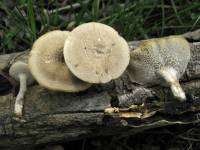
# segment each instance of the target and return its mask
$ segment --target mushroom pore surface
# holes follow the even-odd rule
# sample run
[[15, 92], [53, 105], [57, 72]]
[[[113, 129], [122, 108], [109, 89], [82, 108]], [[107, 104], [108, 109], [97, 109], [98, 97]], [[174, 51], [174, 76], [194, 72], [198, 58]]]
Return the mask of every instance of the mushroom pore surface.
[[188, 42], [183, 38], [178, 36], [171, 36], [167, 37], [148, 40], [145, 41], [138, 47], [131, 52], [131, 56], [130, 63], [127, 70], [129, 75], [130, 79], [134, 82], [145, 85], [146, 84], [163, 84], [163, 81], [157, 73], [162, 69], [173, 68], [176, 72], [176, 77], [178, 80], [182, 76], [186, 69], [188, 63], [190, 59], [190, 46]]
[[43, 86], [49, 89], [61, 91], [72, 92], [76, 92], [84, 90], [90, 87], [90, 84], [82, 81], [75, 77], [69, 70], [66, 64], [65, 63], [63, 55], [63, 51], [64, 43], [70, 32], [66, 31], [62, 31], [56, 30], [57, 31], [52, 31], [45, 34], [38, 39], [37, 39], [33, 45], [30, 55], [29, 62], [30, 69], [33, 75], [38, 82]]
[[64, 55], [65, 61], [67, 65], [74, 75], [84, 81], [91, 83], [106, 83], [113, 79], [118, 78], [125, 70], [129, 62], [130, 57], [128, 44], [114, 29], [106, 25], [99, 23], [92, 22], [90, 23], [86, 23], [79, 26], [72, 31], [69, 36], [65, 42], [64, 51]]

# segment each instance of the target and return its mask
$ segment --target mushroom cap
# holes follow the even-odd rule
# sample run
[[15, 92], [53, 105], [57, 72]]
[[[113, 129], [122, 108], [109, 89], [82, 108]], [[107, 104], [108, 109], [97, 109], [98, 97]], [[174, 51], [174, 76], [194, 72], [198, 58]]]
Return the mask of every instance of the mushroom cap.
[[82, 80], [91, 83], [106, 83], [113, 79], [115, 79], [122, 75], [128, 65], [130, 57], [128, 43], [120, 36], [119, 36], [118, 32], [109, 26], [99, 23], [92, 22], [90, 23], [86, 23], [79, 26], [72, 31], [67, 39], [66, 38], [64, 49], [64, 55], [65, 61], [67, 65], [73, 74]]
[[35, 41], [35, 42], [30, 53], [29, 61], [29, 65], [31, 72], [40, 85], [41, 85], [49, 89], [60, 91], [71, 92], [76, 92], [84, 90], [90, 87], [90, 84], [82, 81], [74, 76], [69, 70], [67, 66], [64, 61], [63, 52], [64, 43], [70, 32], [66, 31], [62, 31], [56, 30], [57, 31], [52, 31], [45, 34]]
[[28, 85], [32, 83], [33, 83], [34, 79], [31, 73], [30, 72], [28, 65], [28, 64], [25, 63], [20, 61], [15, 62], [10, 68], [9, 71], [9, 75], [19, 82], [20, 80], [19, 78], [20, 74], [25, 74], [27, 79], [27, 83]]
[[141, 84], [161, 84], [165, 83], [163, 81], [158, 74], [158, 73], [161, 69], [165, 69], [172, 68], [177, 72], [176, 76], [179, 80], [184, 73], [187, 67], [188, 63], [190, 59], [190, 46], [188, 42], [183, 38], [179, 36], [168, 36], [170, 37], [159, 38], [148, 40], [145, 41], [140, 44], [140, 46], [133, 50], [130, 55], [131, 55], [130, 63], [127, 70], [130, 78], [132, 81]]

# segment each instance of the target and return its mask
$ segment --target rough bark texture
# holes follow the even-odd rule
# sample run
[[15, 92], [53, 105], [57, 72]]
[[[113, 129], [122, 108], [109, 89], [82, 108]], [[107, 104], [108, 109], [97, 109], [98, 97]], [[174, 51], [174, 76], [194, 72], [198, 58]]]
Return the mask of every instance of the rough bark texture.
[[[28, 52], [5, 55], [0, 56], [0, 93], [5, 95], [0, 96], [0, 149], [9, 147], [15, 149], [18, 147], [35, 145], [73, 140], [87, 137], [103, 135], [113, 135], [120, 134], [120, 136], [125, 136], [146, 130], [152, 128], [175, 124], [182, 124], [199, 123], [200, 100], [200, 43], [191, 44], [192, 52], [192, 57], [184, 76], [181, 80], [181, 84], [187, 94], [188, 100], [189, 101], [181, 103], [173, 99], [172, 95], [168, 88], [164, 88], [159, 86], [149, 87], [142, 87], [133, 83], [131, 83], [126, 73], [120, 78], [105, 85], [94, 85], [86, 91], [75, 94], [72, 93], [56, 92], [45, 89], [35, 83], [35, 84], [28, 88], [28, 91], [25, 97], [25, 103], [23, 113], [25, 122], [18, 122], [13, 119], [13, 112], [15, 97], [13, 96], [15, 92], [10, 88], [16, 85], [14, 81], [7, 75], [8, 68], [14, 61], [19, 60], [27, 61]], [[104, 112], [105, 109], [112, 106], [120, 107], [113, 110], [116, 111], [109, 114]], [[131, 48], [136, 47], [139, 43], [138, 41], [129, 43]], [[184, 34], [185, 37], [189, 37], [191, 41], [196, 39], [191, 38], [193, 33]], [[196, 34], [200, 36], [200, 33], [194, 33]], [[138, 105], [144, 103], [143, 105]]]

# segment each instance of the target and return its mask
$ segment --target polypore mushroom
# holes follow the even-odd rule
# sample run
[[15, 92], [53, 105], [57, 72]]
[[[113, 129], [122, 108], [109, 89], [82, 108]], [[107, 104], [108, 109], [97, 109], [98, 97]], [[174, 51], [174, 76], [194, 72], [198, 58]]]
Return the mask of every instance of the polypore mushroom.
[[128, 44], [114, 29], [106, 25], [99, 23], [92, 22], [90, 23], [86, 23], [81, 25], [77, 27], [72, 31], [67, 39], [66, 38], [64, 49], [64, 55], [65, 61], [70, 70], [75, 76], [84, 81], [91, 83], [106, 83], [113, 79], [115, 79], [122, 75], [128, 65], [130, 57]]
[[185, 94], [179, 83], [179, 80], [182, 76], [186, 69], [188, 63], [190, 59], [190, 46], [188, 42], [184, 38], [177, 36], [170, 36], [168, 37], [149, 40], [144, 41], [141, 45], [131, 52], [131, 56], [130, 63], [127, 70], [131, 80], [134, 82], [145, 85], [150, 85], [157, 84], [170, 86], [172, 92], [175, 97], [180, 100], [186, 100]]
[[84, 90], [90, 87], [90, 84], [82, 81], [75, 77], [69, 70], [67, 66], [64, 61], [63, 52], [64, 43], [69, 34], [69, 32], [56, 30], [57, 31], [52, 31], [45, 34], [35, 41], [35, 42], [30, 53], [29, 62], [29, 66], [32, 74], [39, 84], [49, 89], [60, 91], [71, 92], [76, 92]]
[[14, 112], [17, 117], [21, 117], [22, 116], [23, 102], [24, 97], [25, 93], [27, 90], [27, 85], [31, 85], [29, 84], [33, 83], [34, 79], [31, 74], [27, 64], [23, 62], [19, 61], [15, 62], [10, 68], [9, 71], [9, 75], [14, 78], [14, 79], [20, 83], [20, 88], [16, 98], [14, 109]]

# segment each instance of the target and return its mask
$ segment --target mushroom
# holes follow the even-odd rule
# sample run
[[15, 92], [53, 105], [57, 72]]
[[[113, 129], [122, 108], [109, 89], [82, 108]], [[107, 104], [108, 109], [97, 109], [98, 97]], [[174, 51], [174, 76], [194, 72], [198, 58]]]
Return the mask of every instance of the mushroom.
[[130, 57], [128, 44], [114, 29], [109, 26], [99, 23], [92, 22], [86, 23], [81, 25], [77, 27], [72, 31], [67, 39], [66, 39], [64, 47], [64, 55], [65, 61], [70, 70], [75, 76], [84, 81], [91, 83], [106, 83], [112, 80], [117, 78], [122, 75], [128, 65]]
[[33, 83], [34, 79], [30, 72], [30, 71], [27, 64], [23, 62], [19, 61], [16, 62], [10, 67], [9, 71], [9, 75], [14, 78], [14, 79], [20, 83], [20, 88], [16, 98], [14, 109], [14, 112], [17, 117], [21, 117], [22, 116], [23, 102], [24, 97], [25, 93], [27, 90], [27, 85], [31, 85], [29, 84]]
[[188, 63], [190, 59], [190, 46], [188, 42], [184, 38], [177, 36], [170, 36], [168, 37], [155, 39], [147, 40], [140, 44], [140, 46], [133, 50], [130, 55], [131, 55], [130, 63], [127, 70], [129, 76], [132, 81], [144, 85], [149, 85], [158, 84], [166, 86], [170, 86], [172, 92], [174, 97], [182, 101], [187, 99], [186, 98], [185, 94], [179, 83], [179, 79], [181, 78], [185, 71]]
[[34, 42], [32, 49], [30, 53], [29, 62], [29, 67], [32, 74], [39, 84], [49, 89], [53, 90], [69, 92], [76, 92], [84, 90], [90, 87], [92, 85], [90, 84], [82, 81], [74, 76], [69, 70], [64, 60], [63, 51], [64, 43], [70, 32], [66, 31], [62, 31], [56, 30], [47, 33], [42, 36]]

